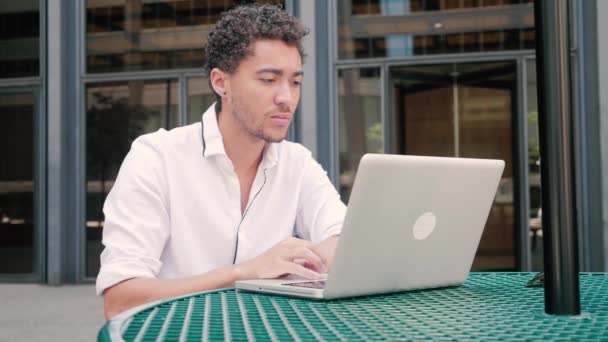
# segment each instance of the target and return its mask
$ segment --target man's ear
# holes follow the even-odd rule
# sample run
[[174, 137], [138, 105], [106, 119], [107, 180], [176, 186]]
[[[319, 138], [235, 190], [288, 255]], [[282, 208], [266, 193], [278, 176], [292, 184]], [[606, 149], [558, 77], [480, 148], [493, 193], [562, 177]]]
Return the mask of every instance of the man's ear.
[[221, 96], [225, 95], [228, 89], [229, 85], [229, 81], [228, 79], [229, 75], [223, 71], [217, 68], [211, 69], [210, 77], [211, 85], [215, 92]]

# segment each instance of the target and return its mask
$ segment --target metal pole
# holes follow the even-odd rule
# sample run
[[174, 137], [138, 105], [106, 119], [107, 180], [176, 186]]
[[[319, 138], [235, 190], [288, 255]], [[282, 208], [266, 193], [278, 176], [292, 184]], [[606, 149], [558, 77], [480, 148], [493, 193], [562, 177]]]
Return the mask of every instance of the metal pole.
[[539, 119], [541, 158], [542, 204], [545, 280], [545, 310], [547, 314], [564, 315], [578, 315], [580, 311], [580, 297], [579, 292], [577, 235], [576, 231], [573, 150], [573, 130], [572, 103], [570, 94], [569, 31], [568, 19], [569, 0], [554, 0], [548, 1], [536, 0], [535, 5], [535, 14]]

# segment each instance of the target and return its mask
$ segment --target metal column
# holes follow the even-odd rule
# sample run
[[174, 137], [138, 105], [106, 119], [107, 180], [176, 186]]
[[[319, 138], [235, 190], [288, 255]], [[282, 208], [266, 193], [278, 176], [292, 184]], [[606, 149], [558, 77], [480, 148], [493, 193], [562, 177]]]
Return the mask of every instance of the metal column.
[[535, 1], [535, 19], [537, 47], [537, 68], [541, 158], [542, 197], [545, 281], [545, 309], [548, 314], [565, 315], [576, 315], [580, 313], [580, 296], [579, 292], [577, 239], [575, 209], [573, 141], [573, 115], [570, 86], [569, 25], [568, 20], [569, 0], [553, 0], [551, 1]]

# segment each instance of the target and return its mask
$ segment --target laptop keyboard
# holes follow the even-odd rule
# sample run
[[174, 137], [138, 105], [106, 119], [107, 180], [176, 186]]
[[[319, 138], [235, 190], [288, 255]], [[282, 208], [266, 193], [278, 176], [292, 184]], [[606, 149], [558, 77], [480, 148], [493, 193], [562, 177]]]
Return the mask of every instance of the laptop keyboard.
[[286, 283], [282, 285], [284, 285], [298, 287], [310, 288], [319, 289], [324, 289], [325, 285], [325, 280], [320, 280], [322, 281], [312, 281], [304, 282]]

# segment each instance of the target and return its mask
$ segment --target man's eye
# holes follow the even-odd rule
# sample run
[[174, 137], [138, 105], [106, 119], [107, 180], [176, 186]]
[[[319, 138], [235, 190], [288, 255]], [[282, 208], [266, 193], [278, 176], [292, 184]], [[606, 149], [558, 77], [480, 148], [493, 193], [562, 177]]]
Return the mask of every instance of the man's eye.
[[293, 85], [295, 86], [299, 86], [298, 87], [301, 85], [301, 81], [293, 81]]
[[263, 83], [267, 83], [269, 84], [274, 82], [274, 79], [260, 79]]

